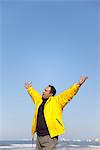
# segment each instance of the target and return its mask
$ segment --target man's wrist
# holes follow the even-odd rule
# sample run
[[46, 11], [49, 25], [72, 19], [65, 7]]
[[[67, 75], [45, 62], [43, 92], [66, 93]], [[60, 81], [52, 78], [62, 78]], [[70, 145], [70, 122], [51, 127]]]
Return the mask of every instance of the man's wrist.
[[80, 87], [82, 84], [79, 82], [76, 84]]

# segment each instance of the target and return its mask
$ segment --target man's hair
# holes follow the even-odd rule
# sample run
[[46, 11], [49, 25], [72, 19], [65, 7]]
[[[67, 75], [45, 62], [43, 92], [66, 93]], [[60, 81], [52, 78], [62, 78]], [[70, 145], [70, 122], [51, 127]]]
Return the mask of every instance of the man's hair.
[[53, 95], [53, 97], [56, 93], [56, 90], [54, 86], [50, 85], [47, 86], [51, 87], [51, 89], [50, 93], [54, 94]]

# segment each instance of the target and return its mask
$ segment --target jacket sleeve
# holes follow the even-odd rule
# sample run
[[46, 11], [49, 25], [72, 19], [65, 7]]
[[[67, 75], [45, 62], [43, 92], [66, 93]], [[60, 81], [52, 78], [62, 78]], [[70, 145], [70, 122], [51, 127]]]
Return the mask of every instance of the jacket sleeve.
[[28, 91], [28, 93], [31, 97], [33, 102], [35, 103], [33, 104], [37, 104], [41, 98], [41, 96], [33, 87], [29, 87], [27, 91]]
[[79, 90], [79, 86], [76, 84], [74, 84], [74, 85], [60, 94], [56, 96], [55, 97], [57, 101], [57, 102], [60, 106], [62, 110], [64, 108], [66, 104], [68, 104], [73, 97], [75, 94], [76, 96], [77, 91]]

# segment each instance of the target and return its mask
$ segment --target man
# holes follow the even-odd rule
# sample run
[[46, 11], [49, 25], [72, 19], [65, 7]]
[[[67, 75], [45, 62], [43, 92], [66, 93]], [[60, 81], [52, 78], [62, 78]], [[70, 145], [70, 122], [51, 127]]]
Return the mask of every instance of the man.
[[58, 136], [64, 133], [64, 125], [62, 119], [62, 113], [63, 109], [69, 102], [77, 92], [81, 86], [86, 80], [89, 77], [81, 77], [78, 83], [74, 84], [74, 85], [57, 96], [53, 96], [56, 94], [56, 90], [53, 86], [49, 85], [46, 87], [41, 96], [32, 86], [32, 82], [30, 83], [25, 83], [25, 87], [32, 98], [33, 101], [36, 106], [36, 107], [32, 124], [32, 136], [34, 136], [34, 133], [37, 132], [36, 150], [54, 150], [56, 149], [56, 145], [58, 140]]

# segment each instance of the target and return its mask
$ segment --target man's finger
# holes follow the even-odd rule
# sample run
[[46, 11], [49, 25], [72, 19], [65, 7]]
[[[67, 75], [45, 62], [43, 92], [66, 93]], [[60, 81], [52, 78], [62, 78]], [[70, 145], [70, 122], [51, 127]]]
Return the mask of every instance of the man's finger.
[[86, 76], [85, 79], [88, 79], [88, 76]]
[[83, 80], [86, 81], [88, 79], [87, 75], [86, 78], [85, 76]]
[[32, 84], [32, 81], [30, 81], [30, 84]]

